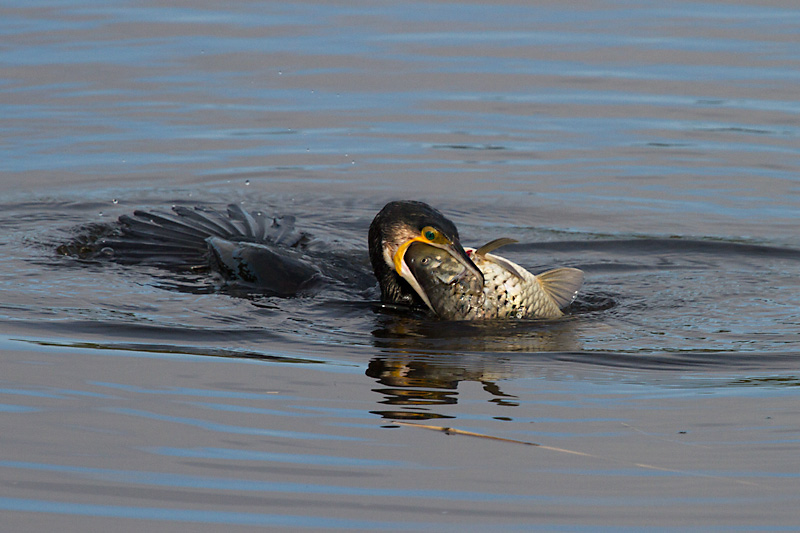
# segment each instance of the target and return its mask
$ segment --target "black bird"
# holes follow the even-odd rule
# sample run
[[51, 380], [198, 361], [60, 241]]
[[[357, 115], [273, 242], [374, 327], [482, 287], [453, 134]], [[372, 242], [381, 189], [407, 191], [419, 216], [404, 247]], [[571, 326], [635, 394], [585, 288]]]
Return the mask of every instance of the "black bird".
[[[371, 284], [365, 262], [354, 261], [353, 254], [323, 248], [307, 234], [294, 229], [294, 217], [271, 218], [260, 212], [249, 212], [232, 203], [224, 213], [210, 208], [175, 206], [170, 214], [137, 210], [131, 215], [122, 215], [115, 230], [91, 243], [74, 243], [58, 248], [61, 253], [86, 257], [107, 257], [122, 264], [143, 264], [181, 272], [216, 272], [227, 282], [267, 294], [286, 297], [312, 293], [329, 283], [358, 288]], [[424, 294], [402, 258], [411, 243], [420, 242], [443, 250], [483, 281], [482, 274], [465, 252], [454, 224], [437, 210], [420, 201], [395, 201], [387, 204], [376, 216], [370, 225], [368, 237], [369, 257], [373, 272], [378, 281], [382, 302], [422, 308], [431, 307], [419, 294]]]
[[381, 290], [381, 297], [384, 302], [432, 307], [416, 278], [410, 271], [404, 260], [404, 256], [410, 245], [415, 242], [421, 242], [444, 251], [479, 279], [483, 286], [483, 274], [468, 256], [461, 244], [456, 226], [437, 210], [422, 202], [412, 201], [397, 201], [388, 203], [374, 218], [369, 228], [369, 254], [374, 273], [378, 280]]

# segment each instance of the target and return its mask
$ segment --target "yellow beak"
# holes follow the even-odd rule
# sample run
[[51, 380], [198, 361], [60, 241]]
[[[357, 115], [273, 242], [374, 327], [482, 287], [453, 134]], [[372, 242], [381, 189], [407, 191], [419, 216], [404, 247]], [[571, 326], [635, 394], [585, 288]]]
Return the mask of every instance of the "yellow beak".
[[484, 280], [482, 272], [478, 268], [466, 254], [460, 244], [446, 239], [441, 242], [431, 241], [426, 239], [420, 235], [407, 241], [399, 246], [393, 257], [393, 261], [396, 272], [409, 283], [430, 309], [435, 312], [429, 298], [416, 279], [404, 261], [405, 254], [411, 244], [415, 242], [421, 242], [444, 250], [458, 261], [467, 269], [473, 272], [480, 279], [482, 285]]

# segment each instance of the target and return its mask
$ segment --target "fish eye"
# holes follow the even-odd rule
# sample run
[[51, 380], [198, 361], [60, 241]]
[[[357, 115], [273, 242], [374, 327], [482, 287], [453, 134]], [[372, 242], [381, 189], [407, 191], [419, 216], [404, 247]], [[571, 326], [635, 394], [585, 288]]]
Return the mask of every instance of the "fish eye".
[[430, 259], [429, 257], [425, 257], [419, 262], [423, 265], [427, 265], [430, 261]]
[[432, 227], [428, 226], [424, 228], [423, 229], [421, 233], [423, 237], [429, 241], [433, 241], [437, 238], [438, 234], [438, 231]]

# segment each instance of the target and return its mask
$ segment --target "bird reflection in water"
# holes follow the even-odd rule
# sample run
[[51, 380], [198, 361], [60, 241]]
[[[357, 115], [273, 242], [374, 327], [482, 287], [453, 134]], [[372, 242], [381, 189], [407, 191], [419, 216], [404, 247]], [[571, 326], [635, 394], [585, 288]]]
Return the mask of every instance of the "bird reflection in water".
[[532, 320], [528, 321], [436, 322], [408, 317], [383, 315], [378, 328], [373, 331], [373, 344], [383, 352], [371, 360], [365, 373], [383, 386], [372, 390], [384, 396], [379, 403], [396, 408], [371, 411], [384, 418], [402, 420], [421, 420], [453, 417], [438, 411], [447, 411], [436, 408], [458, 403], [458, 383], [465, 381], [479, 382], [490, 396], [489, 402], [511, 407], [517, 406], [516, 397], [503, 392], [498, 382], [507, 379], [539, 374], [540, 365], [534, 364], [538, 352], [571, 352], [579, 350], [573, 322], [570, 318], [553, 321]]

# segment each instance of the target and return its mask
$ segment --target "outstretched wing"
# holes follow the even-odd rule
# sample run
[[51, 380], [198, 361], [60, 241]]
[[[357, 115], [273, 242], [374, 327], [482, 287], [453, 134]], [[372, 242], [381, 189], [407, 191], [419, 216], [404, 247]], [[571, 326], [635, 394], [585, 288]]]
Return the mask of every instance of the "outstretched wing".
[[239, 205], [231, 204], [224, 213], [213, 209], [199, 207], [189, 208], [182, 206], [174, 206], [171, 213], [137, 210], [131, 215], [122, 215], [119, 219], [119, 234], [98, 239], [96, 248], [120, 263], [140, 263], [176, 270], [198, 269], [208, 266], [212, 251], [207, 243], [210, 238], [222, 239], [235, 243], [254, 243], [285, 248], [303, 249], [311, 240], [308, 234], [297, 232], [294, 227], [294, 216], [274, 218], [265, 216], [262, 212], [246, 212]]
[[248, 212], [233, 203], [224, 213], [210, 208], [174, 206], [171, 213], [137, 210], [131, 215], [121, 215], [117, 230], [98, 239], [92, 246], [93, 256], [106, 257], [122, 264], [142, 264], [179, 272], [194, 272], [215, 271], [234, 286], [278, 296], [292, 296], [324, 279], [315, 262], [302, 252], [313, 242], [307, 233], [295, 231], [293, 216], [270, 218], [259, 212]]

